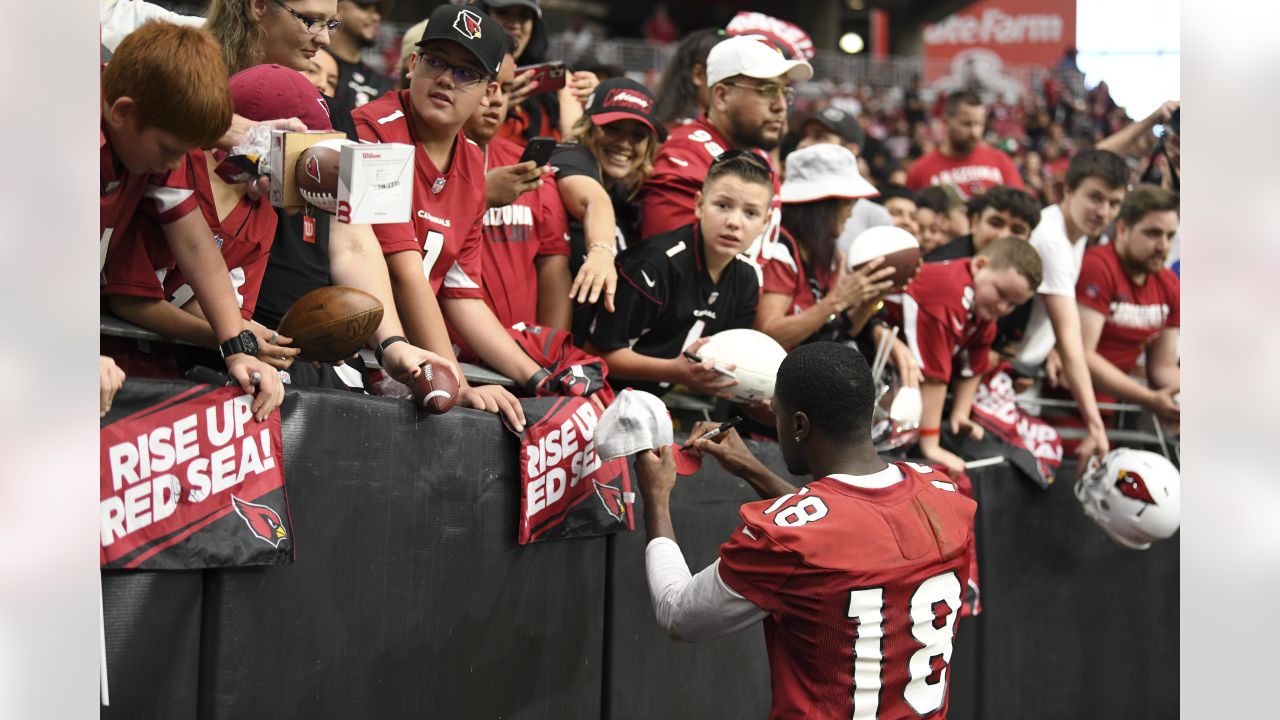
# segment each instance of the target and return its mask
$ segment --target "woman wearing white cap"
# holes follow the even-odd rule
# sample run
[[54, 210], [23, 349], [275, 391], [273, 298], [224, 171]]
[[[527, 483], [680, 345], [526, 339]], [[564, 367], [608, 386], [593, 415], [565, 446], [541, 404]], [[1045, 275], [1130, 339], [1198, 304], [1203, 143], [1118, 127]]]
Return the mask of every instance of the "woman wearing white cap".
[[893, 268], [879, 267], [882, 261], [878, 258], [850, 273], [835, 245], [856, 199], [876, 194], [875, 188], [859, 174], [855, 157], [847, 148], [832, 144], [820, 144], [798, 150], [787, 156], [785, 180], [781, 187], [782, 227], [778, 242], [764, 265], [764, 280], [755, 326], [788, 349], [811, 340], [839, 340], [855, 336], [874, 312], [879, 300], [892, 286]]

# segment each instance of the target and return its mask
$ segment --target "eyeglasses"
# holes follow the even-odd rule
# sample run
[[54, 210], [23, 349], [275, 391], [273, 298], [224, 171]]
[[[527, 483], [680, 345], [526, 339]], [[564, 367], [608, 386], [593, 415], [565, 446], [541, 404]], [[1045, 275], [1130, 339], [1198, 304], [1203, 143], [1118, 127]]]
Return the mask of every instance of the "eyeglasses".
[[423, 73], [433, 79], [437, 79], [447, 70], [452, 70], [452, 79], [454, 84], [462, 88], [470, 89], [486, 80], [487, 76], [473, 68], [462, 65], [451, 65], [442, 58], [426, 51], [420, 51], [419, 56], [420, 60], [418, 68], [429, 68]]
[[319, 33], [321, 29], [326, 29], [331, 36], [343, 23], [338, 20], [326, 20], [302, 14], [298, 12], [280, 0], [272, 0], [276, 4], [287, 11], [300, 21], [304, 26], [307, 32], [314, 35]]
[[763, 97], [771, 99], [781, 95], [787, 105], [791, 105], [795, 99], [796, 92], [793, 87], [774, 83], [767, 83], [760, 85], [743, 84], [725, 81], [724, 84], [740, 88], [752, 90]]
[[754, 165], [772, 177], [773, 171], [769, 163], [763, 158], [755, 152], [747, 150], [729, 150], [722, 153], [713, 160], [710, 167], [714, 167], [736, 159], [743, 159]]

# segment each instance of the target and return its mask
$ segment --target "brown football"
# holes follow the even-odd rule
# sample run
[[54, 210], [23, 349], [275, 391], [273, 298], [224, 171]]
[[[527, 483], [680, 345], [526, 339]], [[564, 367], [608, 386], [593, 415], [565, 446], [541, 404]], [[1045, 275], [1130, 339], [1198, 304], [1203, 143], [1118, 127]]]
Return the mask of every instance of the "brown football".
[[295, 178], [299, 192], [305, 201], [314, 206], [329, 213], [336, 212], [341, 152], [341, 147], [350, 141], [338, 140], [325, 140], [308, 147], [299, 154], [295, 169]]
[[421, 372], [415, 379], [413, 389], [413, 397], [416, 404], [432, 414], [443, 414], [453, 407], [456, 401], [459, 388], [456, 378], [448, 366], [437, 362], [428, 362], [420, 366]]
[[278, 327], [280, 334], [293, 339], [293, 346], [301, 349], [299, 358], [304, 361], [333, 362], [350, 357], [360, 349], [380, 324], [383, 316], [383, 305], [375, 296], [355, 288], [340, 286], [326, 286], [310, 291], [298, 299], [285, 314]]
[[905, 230], [892, 226], [877, 226], [865, 230], [856, 237], [849, 249], [847, 261], [850, 270], [856, 270], [877, 257], [884, 257], [883, 267], [893, 267], [895, 272], [893, 276], [894, 290], [899, 290], [906, 286], [915, 276], [919, 268], [922, 256], [918, 242], [915, 237]]

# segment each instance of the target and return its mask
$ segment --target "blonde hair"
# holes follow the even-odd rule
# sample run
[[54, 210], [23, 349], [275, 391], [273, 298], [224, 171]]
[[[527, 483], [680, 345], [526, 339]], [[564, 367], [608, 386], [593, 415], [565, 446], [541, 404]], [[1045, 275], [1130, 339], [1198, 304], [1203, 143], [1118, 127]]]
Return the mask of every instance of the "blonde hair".
[[255, 22], [249, 15], [249, 0], [210, 0], [205, 27], [221, 46], [223, 59], [229, 76], [259, 63], [261, 59], [265, 30], [259, 22]]
[[1004, 237], [991, 242], [978, 253], [978, 257], [987, 257], [991, 270], [1000, 270], [1011, 267], [1028, 281], [1030, 287], [1034, 292], [1040, 285], [1043, 278], [1042, 262], [1039, 254], [1029, 242], [1013, 237]]
[[[653, 164], [659, 145], [656, 134], [650, 131], [642, 163], [625, 178], [616, 180], [602, 173], [602, 182], [607, 188], [619, 183], [628, 191], [627, 200], [631, 201], [637, 196], [642, 186], [653, 173]], [[603, 131], [589, 117], [583, 114], [564, 137], [566, 143], [579, 144], [586, 148], [596, 160], [597, 166], [601, 164], [600, 158], [602, 154]]]

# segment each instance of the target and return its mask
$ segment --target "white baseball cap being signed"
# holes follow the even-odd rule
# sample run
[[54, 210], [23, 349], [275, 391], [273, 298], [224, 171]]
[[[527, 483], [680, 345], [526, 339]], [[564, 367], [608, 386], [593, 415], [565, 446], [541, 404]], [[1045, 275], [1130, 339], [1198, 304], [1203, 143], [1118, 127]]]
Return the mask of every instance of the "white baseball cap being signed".
[[738, 75], [761, 79], [771, 79], [785, 75], [790, 81], [808, 81], [813, 75], [813, 67], [805, 60], [788, 60], [779, 49], [762, 35], [743, 35], [728, 38], [715, 45], [706, 59], [708, 87]]

